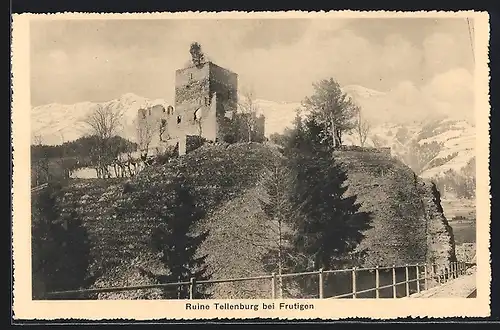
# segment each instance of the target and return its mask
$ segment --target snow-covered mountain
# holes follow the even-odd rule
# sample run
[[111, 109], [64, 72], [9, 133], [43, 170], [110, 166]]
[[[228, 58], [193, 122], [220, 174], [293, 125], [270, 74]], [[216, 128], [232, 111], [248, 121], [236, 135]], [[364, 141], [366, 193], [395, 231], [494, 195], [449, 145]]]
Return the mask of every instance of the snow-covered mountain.
[[[371, 123], [371, 129], [365, 145], [370, 146], [390, 146], [394, 154], [404, 161], [423, 177], [439, 176], [448, 169], [459, 170], [474, 156], [475, 136], [475, 126], [464, 119], [444, 117], [438, 113], [431, 114], [427, 111], [411, 111], [411, 107], [402, 109], [397, 101], [390, 94], [354, 85], [342, 87], [344, 91], [360, 105], [363, 112], [363, 117]], [[120, 135], [132, 141], [136, 141], [135, 126], [134, 122], [139, 108], [160, 104], [169, 103], [162, 99], [152, 100], [131, 93], [127, 93], [116, 99], [101, 103], [84, 102], [71, 105], [49, 104], [32, 108], [31, 119], [32, 142], [40, 142], [51, 145], [60, 144], [61, 142], [74, 140], [89, 132], [82, 121], [91, 111], [100, 105], [110, 106], [114, 109], [123, 109], [125, 117], [123, 128]], [[266, 117], [265, 126], [266, 136], [276, 133], [280, 133], [293, 122], [297, 109], [301, 107], [300, 103], [277, 102], [257, 99], [256, 103], [260, 112]], [[359, 144], [359, 140], [354, 133], [344, 137], [344, 144]]]
[[136, 118], [138, 109], [158, 104], [166, 104], [163, 99], [151, 100], [131, 93], [127, 93], [116, 99], [101, 103], [85, 102], [70, 105], [54, 103], [33, 108], [31, 114], [31, 139], [32, 143], [40, 143], [48, 145], [55, 145], [74, 140], [87, 134], [89, 130], [84, 121], [87, 116], [99, 106], [108, 106], [114, 109], [119, 109], [123, 111], [124, 117], [123, 123], [120, 135], [133, 141], [136, 139], [134, 119]]
[[[417, 172], [421, 177], [430, 178], [441, 175], [448, 170], [460, 171], [475, 155], [475, 127], [465, 120], [436, 119], [413, 124], [384, 124], [373, 127], [367, 140], [367, 145], [391, 147], [392, 153], [400, 158]], [[357, 139], [351, 135], [351, 143], [358, 144]]]

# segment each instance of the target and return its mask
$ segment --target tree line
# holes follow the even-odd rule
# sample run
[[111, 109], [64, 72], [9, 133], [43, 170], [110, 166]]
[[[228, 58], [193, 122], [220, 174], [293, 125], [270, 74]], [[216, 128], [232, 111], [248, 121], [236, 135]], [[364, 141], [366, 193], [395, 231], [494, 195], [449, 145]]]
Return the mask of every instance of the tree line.
[[[36, 144], [31, 146], [31, 158], [32, 186], [36, 186], [51, 181], [68, 178], [73, 171], [83, 167], [99, 168], [106, 164], [113, 166], [120, 157], [120, 155], [129, 154], [137, 150], [136, 144], [119, 136], [113, 136], [106, 141], [106, 154], [101, 148], [103, 144], [100, 137], [96, 135], [91, 135], [58, 145], [50, 145]], [[106, 162], [102, 161], [106, 159]]]
[[124, 109], [113, 108], [108, 104], [101, 104], [94, 107], [90, 113], [82, 119], [82, 123], [87, 129], [85, 136], [74, 141], [64, 142], [60, 145], [55, 146], [43, 145], [41, 139], [37, 138], [38, 142], [31, 146], [32, 185], [69, 177], [70, 173], [79, 168], [86, 167], [93, 167], [98, 178], [111, 177], [110, 168], [114, 168], [115, 176], [124, 175], [133, 175], [132, 167], [136, 168], [137, 160], [132, 157], [132, 153], [137, 150], [138, 145], [119, 136], [123, 125]]

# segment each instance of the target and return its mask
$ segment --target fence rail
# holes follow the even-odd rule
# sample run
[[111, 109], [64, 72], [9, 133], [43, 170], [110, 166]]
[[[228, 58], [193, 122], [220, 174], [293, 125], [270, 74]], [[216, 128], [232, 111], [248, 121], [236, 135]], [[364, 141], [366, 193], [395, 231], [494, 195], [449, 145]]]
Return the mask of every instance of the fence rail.
[[39, 192], [40, 191], [44, 189], [48, 186], [48, 183], [43, 183], [45, 184], [42, 184], [38, 186], [31, 188], [31, 193]]
[[[307, 276], [317, 276], [318, 286], [318, 299], [358, 298], [358, 295], [371, 292], [375, 292], [375, 298], [380, 298], [381, 290], [385, 289], [392, 288], [392, 294], [391, 298], [398, 298], [397, 291], [398, 286], [405, 285], [405, 292], [404, 296], [408, 297], [411, 293], [410, 286], [411, 283], [416, 283], [416, 293], [429, 289], [431, 280], [438, 285], [442, 284], [466, 274], [467, 269], [471, 267], [473, 264], [462, 262], [452, 262], [446, 266], [434, 264], [408, 264], [401, 266], [394, 265], [390, 266], [366, 268], [357, 268], [334, 270], [322, 270], [298, 273], [276, 274], [264, 275], [260, 276], [224, 279], [204, 280], [197, 281], [194, 277], [188, 281], [158, 284], [122, 287], [113, 287], [77, 290], [60, 291], [47, 293], [47, 297], [63, 297], [69, 295], [117, 292], [150, 289], [160, 289], [170, 287], [176, 287], [189, 286], [189, 299], [194, 299], [197, 285], [207, 284], [226, 283], [262, 280], [270, 280], [270, 294], [272, 299], [281, 298], [277, 296], [278, 290], [278, 284], [279, 279]], [[325, 297], [325, 276], [329, 274], [339, 274], [342, 273], [351, 273], [352, 290], [347, 293]], [[375, 282], [375, 286], [365, 289], [360, 290], [357, 284], [358, 276], [361, 272], [374, 272]], [[380, 285], [380, 272], [389, 270], [392, 272], [392, 279], [391, 284], [384, 285]], [[405, 280], [397, 282], [397, 270], [404, 270]], [[410, 278], [410, 269], [415, 270], [415, 278]]]

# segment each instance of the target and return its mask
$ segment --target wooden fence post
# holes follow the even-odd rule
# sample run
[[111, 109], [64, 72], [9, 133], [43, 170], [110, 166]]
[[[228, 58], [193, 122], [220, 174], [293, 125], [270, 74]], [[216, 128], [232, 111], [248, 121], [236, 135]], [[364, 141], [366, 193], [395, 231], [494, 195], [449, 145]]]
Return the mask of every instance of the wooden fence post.
[[323, 288], [324, 288], [323, 281], [323, 271], [322, 267], [319, 271], [319, 298], [322, 299], [323, 299], [324, 295]]
[[437, 274], [437, 269], [436, 264], [432, 264], [432, 276], [433, 280], [436, 280], [434, 281], [439, 282], [439, 274]]
[[196, 282], [195, 284], [195, 279], [196, 278], [192, 277], [190, 279], [189, 295], [189, 299], [194, 299], [195, 293], [195, 288]]
[[353, 294], [352, 296], [354, 300], [356, 297], [356, 290], [357, 292], [356, 285], [356, 267], [353, 267], [352, 272], [352, 289]]
[[409, 291], [410, 293], [409, 286], [409, 271], [408, 264], [406, 264], [405, 267], [405, 282], [406, 292], [406, 296], [409, 296]]
[[428, 277], [427, 264], [424, 264], [424, 290], [428, 290]]
[[396, 281], [396, 267], [397, 266], [393, 265], [392, 270], [392, 278], [393, 298], [397, 298]]
[[276, 275], [273, 271], [271, 281], [271, 291], [272, 299], [275, 299], [276, 297]]
[[416, 268], [416, 281], [417, 293], [421, 292], [420, 291], [420, 277], [419, 270], [420, 272], [419, 266], [417, 263]]
[[375, 271], [375, 277], [376, 293], [376, 297], [377, 299], [380, 298], [380, 294], [379, 290], [380, 284], [379, 270], [379, 266], [376, 266]]

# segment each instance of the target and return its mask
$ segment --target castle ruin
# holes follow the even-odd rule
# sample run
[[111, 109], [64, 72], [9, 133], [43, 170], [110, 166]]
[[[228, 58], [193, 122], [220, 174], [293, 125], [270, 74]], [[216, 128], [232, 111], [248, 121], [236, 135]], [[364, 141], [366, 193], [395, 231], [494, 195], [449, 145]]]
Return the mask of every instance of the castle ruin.
[[[138, 132], [141, 151], [157, 153], [161, 153], [169, 147], [176, 146], [180, 156], [186, 152], [186, 141], [191, 137], [202, 138], [211, 142], [226, 141], [227, 137], [232, 132], [233, 126], [236, 121], [235, 116], [238, 109], [238, 77], [236, 73], [217, 65], [210, 61], [197, 64], [193, 64], [187, 67], [176, 70], [175, 75], [175, 106], [168, 106], [156, 105], [152, 107], [138, 110]], [[256, 129], [260, 135], [264, 136], [264, 117], [260, 116], [256, 122]]]

